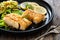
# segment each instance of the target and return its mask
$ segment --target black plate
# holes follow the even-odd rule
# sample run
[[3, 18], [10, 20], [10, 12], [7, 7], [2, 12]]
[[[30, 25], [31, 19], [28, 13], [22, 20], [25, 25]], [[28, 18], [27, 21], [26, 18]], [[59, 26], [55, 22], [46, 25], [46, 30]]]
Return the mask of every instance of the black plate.
[[[53, 13], [52, 9], [50, 5], [44, 1], [34, 0], [28, 0], [30, 2], [35, 2], [44, 7], [48, 10], [47, 11], [46, 18], [47, 16], [46, 20], [36, 25], [34, 24], [30, 26], [30, 28], [24, 31], [19, 30], [21, 31], [19, 31], [7, 30], [0, 28], [0, 30], [7, 32], [16, 33], [23, 33], [35, 31], [41, 29], [47, 25], [49, 22], [50, 24], [50, 20], [51, 21], [53, 17]], [[16, 0], [20, 3], [27, 1], [27, 0]], [[2, 0], [0, 0], [0, 1], [1, 1]]]

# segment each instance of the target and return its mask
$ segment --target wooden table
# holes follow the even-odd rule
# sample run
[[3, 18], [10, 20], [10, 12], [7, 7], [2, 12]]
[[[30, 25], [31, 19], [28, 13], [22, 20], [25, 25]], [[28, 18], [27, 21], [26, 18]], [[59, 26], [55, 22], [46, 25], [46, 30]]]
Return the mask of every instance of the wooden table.
[[[53, 25], [59, 24], [57, 23], [60, 22], [60, 0], [43, 0], [49, 3], [52, 7], [54, 11], [54, 12]], [[23, 37], [19, 38], [21, 37], [11, 36], [13, 35], [9, 36], [5, 35], [0, 35], [0, 40], [34, 40], [35, 36], [28, 37], [30, 36], [26, 37]], [[60, 34], [56, 35], [50, 35], [49, 37], [49, 34], [46, 38], [45, 36], [45, 40], [60, 40]], [[50, 38], [51, 36], [53, 38]], [[47, 38], [48, 36], [49, 38]], [[39, 35], [38, 34], [38, 36], [39, 36]]]

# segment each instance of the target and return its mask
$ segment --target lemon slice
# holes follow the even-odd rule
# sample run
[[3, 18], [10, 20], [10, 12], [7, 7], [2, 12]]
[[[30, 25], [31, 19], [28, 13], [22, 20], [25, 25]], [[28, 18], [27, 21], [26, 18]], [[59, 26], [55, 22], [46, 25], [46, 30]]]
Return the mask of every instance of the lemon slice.
[[27, 3], [33, 6], [33, 7], [40, 6], [40, 5], [35, 2], [29, 2]]
[[26, 6], [27, 2], [24, 2], [20, 4], [20, 7], [25, 10], [26, 8]]
[[26, 5], [29, 4], [33, 6], [34, 7], [38, 6], [40, 5], [34, 2], [24, 2], [20, 4], [20, 8], [24, 9], [25, 11], [26, 9]]
[[34, 8], [34, 11], [37, 13], [46, 14], [47, 12], [47, 11], [44, 7], [40, 6], [38, 6]]
[[35, 2], [24, 2], [20, 4], [20, 7], [25, 10], [26, 8], [26, 4], [29, 4], [33, 6], [35, 8], [33, 10], [37, 13], [46, 14], [47, 12], [47, 10], [46, 9]]
[[28, 4], [32, 5], [34, 7], [34, 11], [37, 13], [39, 13], [46, 14], [47, 12], [47, 10], [46, 9], [35, 2], [28, 2]]

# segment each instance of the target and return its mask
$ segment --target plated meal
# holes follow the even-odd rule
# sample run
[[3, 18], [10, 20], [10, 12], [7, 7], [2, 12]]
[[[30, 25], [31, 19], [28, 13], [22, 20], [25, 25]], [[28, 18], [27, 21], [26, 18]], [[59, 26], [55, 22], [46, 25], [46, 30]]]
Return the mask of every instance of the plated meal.
[[25, 30], [29, 28], [31, 24], [32, 26], [33, 23], [36, 24], [40, 23], [45, 20], [46, 16], [45, 18], [47, 11], [43, 6], [41, 6], [35, 2], [23, 2], [19, 4], [18, 3], [17, 1], [4, 1], [0, 3], [0, 28], [3, 28], [7, 30], [14, 29], [21, 30]]

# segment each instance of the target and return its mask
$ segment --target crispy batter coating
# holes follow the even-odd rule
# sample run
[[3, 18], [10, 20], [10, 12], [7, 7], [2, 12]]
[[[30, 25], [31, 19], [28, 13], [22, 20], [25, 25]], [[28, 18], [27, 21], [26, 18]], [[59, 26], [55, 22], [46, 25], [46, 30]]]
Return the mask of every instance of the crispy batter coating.
[[[21, 16], [17, 14], [11, 13], [12, 14], [7, 14], [4, 18], [4, 20], [8, 25], [13, 27], [17, 29], [19, 28], [21, 30], [26, 30], [26, 28], [28, 28], [32, 23], [32, 22], [26, 19], [21, 17]], [[19, 26], [20, 24], [20, 28]]]
[[45, 15], [43, 14], [37, 13], [32, 10], [29, 9], [27, 10], [23, 13], [22, 17], [26, 17], [30, 20], [34, 22], [36, 24], [42, 21], [45, 17]]

